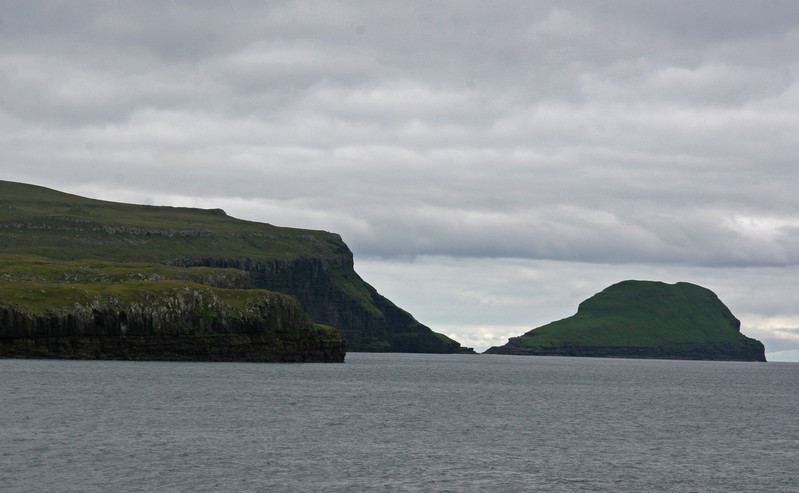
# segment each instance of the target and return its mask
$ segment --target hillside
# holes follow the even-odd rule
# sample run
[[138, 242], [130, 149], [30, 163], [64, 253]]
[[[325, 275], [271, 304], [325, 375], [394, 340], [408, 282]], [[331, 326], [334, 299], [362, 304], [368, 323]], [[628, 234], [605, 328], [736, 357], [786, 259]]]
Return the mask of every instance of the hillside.
[[511, 340], [505, 345], [491, 348], [485, 353], [498, 354], [552, 355], [686, 359], [765, 361], [764, 345], [740, 333], [740, 323], [712, 291], [694, 284], [684, 283], [669, 284], [649, 281], [623, 281], [608, 288], [581, 303], [576, 314], [570, 317], [544, 325]]
[[222, 211], [126, 204], [90, 199], [32, 185], [0, 181], [0, 252], [66, 261], [85, 260], [111, 262], [120, 268], [133, 262], [185, 268], [231, 269], [244, 277], [247, 287], [279, 292], [295, 296], [314, 323], [336, 327], [347, 341], [347, 350], [449, 353], [465, 350], [455, 341], [432, 331], [379, 294], [354, 272], [352, 253], [339, 236], [328, 232], [288, 228], [231, 218]]

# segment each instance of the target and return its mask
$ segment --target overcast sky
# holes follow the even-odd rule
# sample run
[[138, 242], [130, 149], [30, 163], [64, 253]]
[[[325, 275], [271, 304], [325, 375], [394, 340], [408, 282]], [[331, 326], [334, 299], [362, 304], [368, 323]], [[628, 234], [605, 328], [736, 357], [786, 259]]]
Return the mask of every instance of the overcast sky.
[[799, 359], [799, 1], [540, 1], [455, 1], [423, 2], [162, 2], [2, 2], [0, 15], [0, 178], [37, 184], [90, 197], [137, 203], [222, 208], [235, 217], [274, 224], [339, 232], [354, 252], [358, 274], [421, 322], [479, 350], [576, 311], [577, 303], [616, 282], [629, 278], [692, 282], [713, 289], [742, 322], [742, 332], [765, 343], [769, 361]]

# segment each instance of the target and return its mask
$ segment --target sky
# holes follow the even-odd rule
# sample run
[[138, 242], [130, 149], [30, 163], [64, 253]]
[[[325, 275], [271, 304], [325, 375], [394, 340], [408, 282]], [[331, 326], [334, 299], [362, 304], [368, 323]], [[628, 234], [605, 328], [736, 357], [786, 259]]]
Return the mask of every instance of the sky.
[[799, 2], [789, 1], [444, 1], [433, 2], [33, 1], [0, 3], [0, 179], [36, 184], [94, 198], [134, 203], [224, 209], [230, 216], [284, 226], [339, 232], [354, 254], [356, 271], [377, 290], [426, 325], [480, 351], [546, 323], [575, 314], [579, 302], [625, 278], [693, 283], [712, 289], [742, 322], [741, 332], [764, 342], [768, 361], [799, 361]]

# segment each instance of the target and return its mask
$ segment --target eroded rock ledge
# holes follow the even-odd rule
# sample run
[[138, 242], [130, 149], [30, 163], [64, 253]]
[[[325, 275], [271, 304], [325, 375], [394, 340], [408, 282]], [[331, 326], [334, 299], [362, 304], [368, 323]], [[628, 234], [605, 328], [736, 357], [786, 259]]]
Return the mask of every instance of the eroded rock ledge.
[[169, 281], [148, 283], [147, 288], [120, 295], [84, 296], [76, 286], [49, 286], [55, 297], [75, 299], [71, 305], [52, 312], [38, 313], [7, 303], [0, 304], [0, 357], [29, 358], [275, 362], [344, 362], [346, 342], [334, 328], [312, 324], [294, 297], [260, 290], [220, 290], [196, 285], [178, 286]]

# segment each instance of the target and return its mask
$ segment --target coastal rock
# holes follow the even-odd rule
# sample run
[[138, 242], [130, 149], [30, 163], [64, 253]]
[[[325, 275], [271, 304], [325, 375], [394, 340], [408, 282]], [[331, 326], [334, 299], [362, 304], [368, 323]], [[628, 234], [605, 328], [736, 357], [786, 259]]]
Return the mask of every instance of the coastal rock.
[[0, 357], [88, 359], [287, 362], [343, 362], [345, 355], [345, 342], [333, 328], [313, 325], [295, 299], [285, 295], [257, 290], [231, 293], [197, 285], [176, 286], [173, 282], [151, 281], [144, 288], [121, 295], [82, 296], [80, 287], [72, 285], [46, 287], [58, 299], [75, 299], [70, 305], [44, 312], [24, 308], [8, 302], [0, 302]]
[[512, 338], [505, 345], [492, 347], [485, 352], [495, 354], [678, 359], [760, 361], [766, 361], [763, 343], [740, 334], [740, 322], [711, 290], [689, 283], [668, 284], [649, 281], [624, 281], [609, 287], [581, 303], [575, 315], [534, 329], [521, 336]]

